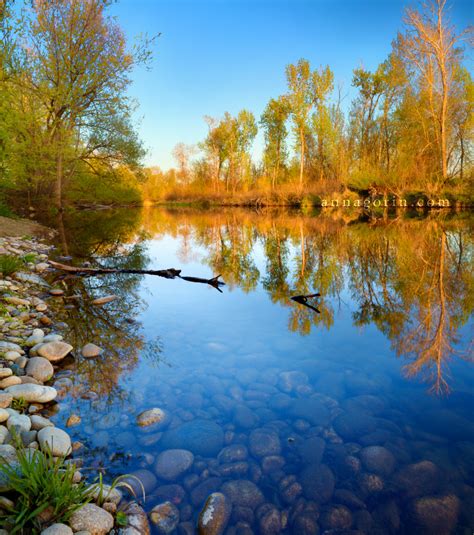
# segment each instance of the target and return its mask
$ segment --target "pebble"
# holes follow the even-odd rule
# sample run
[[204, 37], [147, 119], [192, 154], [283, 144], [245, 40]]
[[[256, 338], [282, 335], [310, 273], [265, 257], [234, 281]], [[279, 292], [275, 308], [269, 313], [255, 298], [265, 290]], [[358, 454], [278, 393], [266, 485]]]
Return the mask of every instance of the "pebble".
[[0, 423], [4, 422], [9, 419], [10, 415], [5, 409], [1, 408], [0, 409]]
[[88, 343], [82, 348], [81, 352], [83, 357], [88, 358], [95, 358], [99, 356], [103, 351], [100, 347], [92, 343]]
[[7, 423], [7, 428], [11, 431], [13, 428], [18, 434], [29, 431], [31, 428], [31, 421], [29, 417], [25, 415], [18, 414], [14, 414], [9, 417]]
[[390, 475], [394, 470], [396, 461], [392, 453], [387, 449], [381, 446], [369, 446], [361, 450], [359, 454], [362, 462], [367, 471], [375, 473], [384, 476]]
[[160, 535], [167, 535], [172, 533], [176, 528], [179, 522], [179, 512], [175, 505], [168, 501], [157, 505], [149, 512], [150, 519]]
[[103, 305], [114, 301], [119, 298], [118, 297], [117, 295], [110, 295], [102, 297], [93, 300], [90, 302], [94, 305]]
[[143, 411], [137, 417], [137, 424], [142, 427], [146, 427], [151, 425], [158, 424], [157, 428], [163, 426], [166, 422], [167, 424], [169, 419], [167, 413], [163, 410], [159, 408], [154, 408]]
[[250, 451], [254, 457], [262, 457], [275, 455], [279, 455], [281, 451], [281, 445], [279, 437], [276, 433], [270, 430], [262, 429], [256, 429], [250, 433], [249, 440], [249, 447]]
[[225, 482], [222, 486], [222, 493], [228, 497], [233, 506], [240, 506], [247, 507], [254, 509], [264, 502], [264, 497], [261, 491], [252, 481], [240, 479], [241, 480], [234, 480]]
[[60, 523], [55, 523], [47, 528], [43, 530], [42, 530], [40, 535], [73, 535], [73, 533], [72, 529], [68, 526], [64, 524]]

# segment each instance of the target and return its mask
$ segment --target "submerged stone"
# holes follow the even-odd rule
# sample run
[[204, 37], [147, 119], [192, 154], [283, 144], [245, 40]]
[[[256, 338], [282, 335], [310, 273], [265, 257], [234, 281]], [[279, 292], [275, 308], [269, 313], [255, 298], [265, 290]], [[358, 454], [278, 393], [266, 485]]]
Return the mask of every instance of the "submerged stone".
[[231, 512], [231, 505], [225, 495], [221, 493], [213, 493], [208, 498], [202, 510], [199, 515], [198, 524], [198, 531], [199, 535], [222, 535], [224, 532], [229, 520]]
[[162, 447], [166, 449], [186, 449], [197, 455], [205, 457], [215, 457], [222, 448], [224, 441], [224, 432], [219, 425], [209, 420], [200, 419], [196, 419], [185, 423], [175, 428], [165, 431], [161, 440]]

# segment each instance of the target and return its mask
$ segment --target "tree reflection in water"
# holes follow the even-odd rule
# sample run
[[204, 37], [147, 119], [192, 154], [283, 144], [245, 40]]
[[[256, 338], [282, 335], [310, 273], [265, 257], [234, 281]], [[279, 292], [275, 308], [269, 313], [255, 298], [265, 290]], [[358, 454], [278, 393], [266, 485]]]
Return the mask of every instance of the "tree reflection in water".
[[[421, 376], [429, 382], [433, 391], [440, 393], [449, 391], [447, 363], [451, 357], [472, 358], [467, 347], [462, 354], [458, 348], [459, 330], [468, 323], [474, 305], [473, 244], [473, 220], [468, 216], [453, 217], [445, 212], [432, 213], [423, 218], [409, 218], [403, 213], [362, 222], [358, 212], [325, 212], [313, 217], [292, 211], [268, 210], [259, 213], [238, 209], [201, 211], [189, 209], [147, 209], [81, 213], [68, 224], [63, 224], [62, 239], [68, 240], [68, 251], [77, 258], [99, 258], [103, 266], [143, 268], [147, 264], [146, 237], [157, 238], [170, 235], [182, 242], [178, 258], [183, 262], [199, 258], [199, 250], [206, 251], [202, 259], [214, 274], [221, 274], [230, 291], [237, 287], [248, 293], [261, 286], [273, 302], [289, 309], [288, 329], [305, 335], [315, 328], [331, 328], [345, 292], [349, 293], [357, 308], [353, 312], [353, 323], [360, 326], [374, 324], [391, 342], [396, 354], [408, 360], [404, 369], [408, 377]], [[140, 277], [123, 275], [77, 280], [68, 285], [68, 291], [82, 295], [78, 305], [69, 311], [66, 321], [71, 324], [76, 338], [82, 340], [99, 339], [110, 354], [110, 370], [91, 366], [89, 383], [116, 395], [119, 375], [130, 366], [135, 366], [144, 343], [139, 333], [139, 326], [125, 321], [135, 316], [144, 304], [135, 293]], [[115, 308], [95, 309], [87, 306], [91, 297], [112, 292], [121, 296]], [[321, 292], [320, 314], [291, 300], [291, 296]], [[255, 259], [264, 255], [263, 268]]]

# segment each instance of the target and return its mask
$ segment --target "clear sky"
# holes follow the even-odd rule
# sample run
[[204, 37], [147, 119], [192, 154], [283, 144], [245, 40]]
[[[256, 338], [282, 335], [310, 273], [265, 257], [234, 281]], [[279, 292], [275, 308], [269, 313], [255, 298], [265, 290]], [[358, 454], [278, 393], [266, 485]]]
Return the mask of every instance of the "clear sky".
[[[111, 8], [130, 39], [141, 33], [162, 34], [154, 47], [155, 55], [151, 70], [140, 69], [134, 73], [131, 93], [139, 103], [140, 133], [149, 152], [146, 163], [166, 169], [174, 165], [171, 153], [176, 142], [194, 144], [206, 137], [207, 127], [203, 120], [204, 114], [220, 118], [226, 110], [233, 114], [244, 108], [251, 110], [258, 118], [269, 99], [286, 92], [285, 66], [304, 56], [315, 67], [328, 64], [334, 72], [336, 83], [343, 84], [347, 108], [354, 93], [351, 88], [352, 69], [361, 65], [372, 70], [387, 57], [397, 32], [401, 28], [404, 7], [418, 4], [408, 0], [121, 0]], [[472, 22], [472, 0], [451, 0], [450, 16], [455, 25], [463, 28]], [[261, 138], [256, 139], [254, 154], [258, 158], [261, 148]]]

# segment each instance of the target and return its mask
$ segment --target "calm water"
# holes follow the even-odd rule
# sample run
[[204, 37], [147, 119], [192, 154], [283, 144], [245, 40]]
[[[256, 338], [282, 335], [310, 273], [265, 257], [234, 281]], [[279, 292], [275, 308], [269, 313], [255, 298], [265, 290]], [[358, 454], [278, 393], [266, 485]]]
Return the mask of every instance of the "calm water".
[[[153, 209], [86, 212], [56, 220], [60, 253], [72, 256], [71, 263], [153, 269], [180, 268], [183, 275], [208, 278], [220, 273], [226, 284], [220, 292], [206, 284], [149, 276], [122, 275], [60, 281], [70, 299], [55, 303], [65, 324], [65, 338], [77, 347], [93, 341], [105, 349], [104, 355], [93, 362], [78, 359], [66, 363], [57, 384], [62, 393], [55, 420], [63, 426], [70, 413], [81, 415], [82, 423], [69, 431], [85, 447], [75, 454], [83, 459], [85, 468], [102, 468], [108, 476], [134, 472], [146, 487], [146, 511], [169, 499], [181, 513], [178, 533], [189, 533], [208, 494], [223, 489], [234, 503], [226, 534], [273, 534], [280, 519], [282, 533], [309, 534], [331, 529], [352, 529], [356, 533], [471, 533], [474, 528], [474, 406], [472, 348], [474, 289], [473, 266], [473, 218], [469, 214], [398, 217], [363, 220], [353, 213], [303, 214], [295, 212], [207, 211]], [[174, 447], [192, 451], [195, 461], [185, 473], [166, 477], [155, 465], [158, 454]], [[163, 425], [140, 428], [135, 416], [152, 407], [162, 408], [169, 416]], [[291, 300], [291, 296], [321, 292], [313, 309]], [[100, 308], [90, 306], [92, 297], [115, 293], [120, 300]]]

